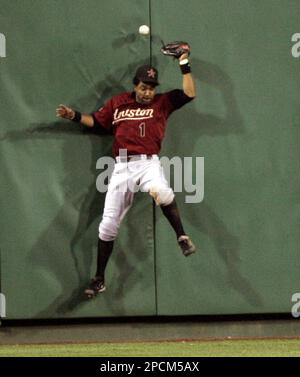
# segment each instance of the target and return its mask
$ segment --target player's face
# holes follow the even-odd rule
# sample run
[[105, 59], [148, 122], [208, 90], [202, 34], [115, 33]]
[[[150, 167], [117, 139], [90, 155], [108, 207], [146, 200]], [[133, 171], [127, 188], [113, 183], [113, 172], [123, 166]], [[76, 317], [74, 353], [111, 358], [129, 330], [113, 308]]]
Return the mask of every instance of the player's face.
[[136, 100], [138, 103], [145, 104], [150, 104], [152, 101], [155, 95], [155, 86], [145, 83], [140, 81], [139, 84], [134, 87], [134, 90], [136, 94]]

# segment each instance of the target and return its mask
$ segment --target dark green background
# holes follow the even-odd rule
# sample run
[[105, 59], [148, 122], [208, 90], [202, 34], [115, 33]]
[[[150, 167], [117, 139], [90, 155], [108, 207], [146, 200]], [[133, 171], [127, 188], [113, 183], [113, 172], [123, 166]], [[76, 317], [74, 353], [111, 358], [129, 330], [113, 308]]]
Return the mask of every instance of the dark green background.
[[[291, 309], [291, 295], [300, 290], [299, 273], [300, 147], [300, 59], [293, 58], [291, 36], [299, 30], [300, 2], [291, 0], [151, 0], [0, 0], [0, 32], [6, 36], [7, 58], [0, 58], [0, 91], [1, 131], [0, 136], [1, 200], [1, 291], [7, 297], [7, 319], [40, 318], [254, 313], [288, 313]], [[114, 94], [131, 89], [134, 71], [140, 65], [151, 60], [160, 70], [161, 92], [181, 85], [181, 76], [177, 64], [160, 53], [161, 41], [186, 40], [192, 45], [191, 62], [198, 89], [197, 99], [171, 116], [161, 156], [205, 157], [205, 195], [203, 203], [185, 204], [186, 193], [178, 193], [177, 198], [186, 229], [197, 245], [199, 253], [187, 259], [182, 256], [173, 233], [159, 209], [154, 212], [148, 195], [139, 194], [125, 220], [107, 271], [107, 292], [93, 301], [83, 301], [82, 291], [95, 271], [97, 231], [105, 196], [96, 191], [95, 183], [100, 171], [96, 169], [97, 158], [111, 154], [112, 136], [92, 133], [72, 123], [55, 119], [55, 108], [62, 102], [85, 112], [93, 111]], [[151, 23], [152, 38], [140, 36], [137, 32], [139, 25]]]

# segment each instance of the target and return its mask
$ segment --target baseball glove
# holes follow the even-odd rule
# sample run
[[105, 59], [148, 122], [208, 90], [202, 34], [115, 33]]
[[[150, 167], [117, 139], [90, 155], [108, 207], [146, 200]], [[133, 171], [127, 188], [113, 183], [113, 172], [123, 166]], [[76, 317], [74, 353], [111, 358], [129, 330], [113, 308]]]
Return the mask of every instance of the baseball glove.
[[163, 46], [161, 47], [161, 51], [164, 55], [171, 56], [172, 56], [177, 59], [183, 54], [186, 53], [189, 55], [190, 53], [190, 47], [188, 43], [187, 42], [179, 41], [176, 41], [166, 44], [163, 43]]

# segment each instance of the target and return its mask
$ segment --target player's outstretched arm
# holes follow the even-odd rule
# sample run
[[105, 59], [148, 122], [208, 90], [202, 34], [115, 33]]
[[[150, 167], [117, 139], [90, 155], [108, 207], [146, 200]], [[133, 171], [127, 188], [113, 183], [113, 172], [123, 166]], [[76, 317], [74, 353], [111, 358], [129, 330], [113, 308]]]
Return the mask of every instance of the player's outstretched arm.
[[56, 110], [56, 116], [59, 117], [71, 120], [77, 122], [79, 122], [85, 126], [89, 127], [93, 127], [94, 125], [94, 120], [92, 116], [93, 115], [86, 114], [82, 114], [62, 104], [60, 104], [58, 108]]
[[[189, 97], [193, 98], [196, 97], [196, 86], [195, 81], [193, 77], [191, 72], [189, 72], [183, 74], [183, 90], [185, 94]], [[189, 56], [186, 52], [179, 57], [179, 63], [181, 67], [186, 66], [184, 65], [189, 65], [188, 56]]]
[[193, 98], [196, 96], [196, 87], [194, 79], [191, 73], [191, 69], [188, 58], [190, 54], [190, 46], [187, 42], [181, 41], [175, 41], [164, 45], [161, 47], [161, 51], [164, 55], [173, 57], [179, 59], [179, 63], [181, 71], [183, 75], [183, 90], [186, 96]]

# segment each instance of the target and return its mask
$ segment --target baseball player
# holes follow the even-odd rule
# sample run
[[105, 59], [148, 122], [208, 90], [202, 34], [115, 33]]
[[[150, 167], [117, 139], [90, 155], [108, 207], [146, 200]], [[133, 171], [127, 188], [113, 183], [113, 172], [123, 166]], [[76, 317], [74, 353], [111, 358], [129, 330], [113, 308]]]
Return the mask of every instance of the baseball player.
[[99, 226], [99, 233], [97, 257], [97, 268], [95, 276], [84, 293], [90, 298], [106, 290], [105, 281], [105, 269], [113, 248], [120, 224], [131, 206], [133, 201], [134, 193], [138, 189], [149, 194], [161, 208], [176, 234], [177, 239], [184, 256], [188, 256], [195, 252], [195, 247], [190, 238], [185, 232], [183, 227], [173, 191], [168, 184], [158, 157], [164, 136], [168, 118], [173, 111], [177, 110], [192, 100], [196, 95], [195, 83], [191, 73], [189, 59], [189, 50], [179, 50], [178, 56], [179, 64], [183, 78], [182, 89], [176, 89], [166, 93], [156, 94], [156, 88], [159, 84], [158, 77], [158, 71], [153, 66], [145, 65], [138, 68], [133, 79], [133, 91], [114, 96], [109, 100], [97, 111], [91, 114], [83, 114], [64, 105], [60, 105], [56, 110], [57, 116], [78, 122], [87, 127], [102, 127], [112, 131], [114, 135], [113, 152], [116, 161], [106, 195], [102, 220]]

